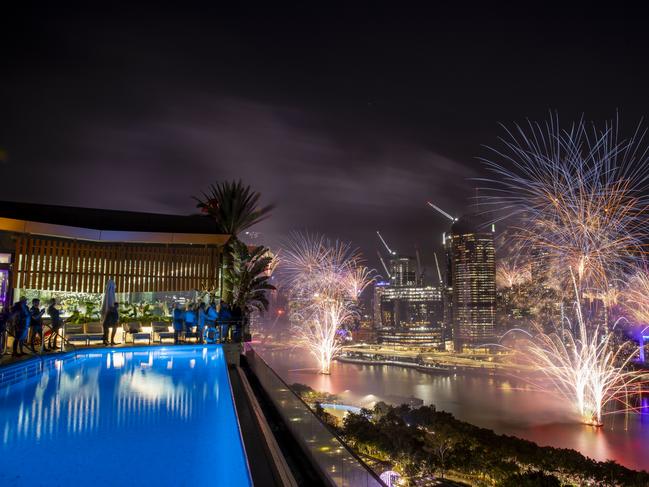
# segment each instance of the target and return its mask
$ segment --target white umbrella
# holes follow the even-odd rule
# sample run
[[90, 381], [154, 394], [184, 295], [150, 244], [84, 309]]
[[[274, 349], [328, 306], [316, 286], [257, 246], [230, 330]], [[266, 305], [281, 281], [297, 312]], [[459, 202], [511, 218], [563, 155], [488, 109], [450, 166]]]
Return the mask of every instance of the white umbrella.
[[101, 313], [102, 321], [104, 320], [107, 314], [108, 310], [112, 308], [116, 301], [116, 288], [115, 283], [112, 279], [108, 279], [106, 283], [105, 289], [102, 300]]

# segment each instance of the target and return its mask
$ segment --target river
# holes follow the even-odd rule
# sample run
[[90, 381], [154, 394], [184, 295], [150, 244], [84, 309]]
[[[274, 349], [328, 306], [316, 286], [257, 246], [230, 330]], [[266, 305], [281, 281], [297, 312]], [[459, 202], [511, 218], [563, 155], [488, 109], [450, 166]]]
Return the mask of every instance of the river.
[[297, 383], [306, 384], [316, 390], [338, 394], [344, 402], [356, 405], [365, 405], [378, 400], [396, 396], [407, 398], [413, 396], [455, 415], [459, 419], [505, 434], [527, 439], [542, 445], [574, 449], [589, 457], [603, 461], [611, 459], [630, 468], [649, 470], [649, 411], [643, 414], [615, 414], [605, 416], [604, 426], [599, 428], [582, 425], [575, 421], [574, 414], [566, 401], [544, 393], [531, 390], [522, 382], [515, 379], [496, 378], [478, 375], [443, 373], [428, 373], [398, 366], [384, 365], [363, 365], [334, 362], [330, 376], [318, 374], [308, 353], [297, 350], [273, 350], [254, 347], [288, 384]]

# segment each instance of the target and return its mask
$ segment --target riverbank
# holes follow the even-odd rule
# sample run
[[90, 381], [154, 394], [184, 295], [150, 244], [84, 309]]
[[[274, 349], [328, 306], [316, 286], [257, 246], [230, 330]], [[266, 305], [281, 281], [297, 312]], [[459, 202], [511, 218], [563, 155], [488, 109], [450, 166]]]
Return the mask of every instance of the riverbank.
[[357, 454], [370, 457], [382, 463], [381, 467], [397, 471], [409, 485], [417, 485], [424, 479], [449, 476], [473, 486], [520, 485], [526, 481], [539, 480], [538, 485], [568, 485], [572, 486], [599, 485], [639, 487], [649, 485], [649, 473], [632, 470], [612, 461], [600, 462], [586, 457], [575, 450], [540, 446], [533, 442], [510, 436], [497, 434], [493, 431], [456, 419], [452, 414], [438, 410], [433, 406], [410, 407], [406, 405], [392, 406], [379, 402], [370, 410], [355, 411], [347, 407], [344, 415], [336, 414], [338, 407], [320, 403], [319, 398], [332, 399], [329, 394], [316, 391], [302, 384], [294, 384], [290, 386], [309, 403], [319, 417], [347, 441]]
[[406, 401], [392, 401], [392, 397], [407, 398], [419, 398], [427, 405], [434, 404], [438, 409], [450, 412], [458, 419], [502, 434], [515, 436], [532, 441], [540, 445], [574, 449], [591, 458], [601, 461], [612, 459], [629, 468], [649, 470], [649, 443], [645, 442], [649, 434], [649, 414], [618, 414], [605, 416], [603, 428], [595, 428], [583, 425], [577, 419], [570, 403], [559, 397], [539, 390], [514, 374], [501, 376], [478, 373], [452, 373], [423, 371], [398, 365], [382, 366], [334, 361], [330, 375], [319, 374], [314, 359], [303, 350], [286, 345], [258, 350], [273, 369], [289, 384], [298, 383], [306, 384], [316, 390], [338, 395], [341, 403], [371, 408], [378, 401], [396, 405]]
[[[375, 365], [380, 366], [384, 365], [404, 367], [426, 373], [477, 373], [492, 376], [505, 376], [505, 372], [497, 369], [490, 369], [474, 367], [450, 366], [445, 366], [430, 364], [420, 364], [397, 359], [384, 358], [378, 359], [365, 359], [341, 355], [334, 360], [344, 363], [364, 365]], [[509, 375], [511, 372], [507, 372]]]
[[374, 345], [357, 345], [344, 348], [341, 355], [335, 359], [341, 362], [346, 363], [368, 365], [387, 365], [404, 367], [427, 373], [470, 373], [496, 377], [515, 377], [526, 371], [525, 367], [509, 362], [512, 354], [467, 353], [459, 354], [447, 352], [413, 349], [399, 349]]

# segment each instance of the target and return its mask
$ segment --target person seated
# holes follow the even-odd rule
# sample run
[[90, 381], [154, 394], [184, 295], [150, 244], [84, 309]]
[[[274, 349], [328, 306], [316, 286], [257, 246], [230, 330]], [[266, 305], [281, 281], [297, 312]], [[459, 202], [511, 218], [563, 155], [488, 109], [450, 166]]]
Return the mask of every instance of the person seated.
[[205, 329], [203, 336], [203, 342], [209, 344], [213, 344], [218, 343], [219, 337], [219, 332], [216, 327], [217, 326], [207, 326]]
[[[205, 319], [205, 328], [203, 334], [204, 341], [207, 343], [216, 343], [218, 340], [217, 322], [219, 315], [216, 308], [216, 304], [213, 300], [206, 312]], [[210, 336], [210, 341], [206, 340]]]

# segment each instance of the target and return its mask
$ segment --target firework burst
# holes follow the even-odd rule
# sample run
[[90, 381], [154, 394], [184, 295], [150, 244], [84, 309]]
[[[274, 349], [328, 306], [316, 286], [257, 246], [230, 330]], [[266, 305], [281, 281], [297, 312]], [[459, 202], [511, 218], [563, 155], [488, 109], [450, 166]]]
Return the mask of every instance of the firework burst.
[[543, 381], [536, 381], [535, 385], [544, 390], [558, 394], [572, 403], [583, 422], [592, 425], [601, 425], [603, 416], [609, 405], [614, 405], [610, 408], [616, 412], [635, 409], [630, 398], [639, 393], [644, 386], [639, 373], [627, 368], [635, 353], [635, 348], [628, 342], [622, 345], [616, 345], [614, 335], [606, 330], [606, 327], [593, 326], [585, 322], [581, 313], [577, 311], [577, 330], [573, 332], [570, 322], [564, 330], [547, 334], [540, 331], [526, 342], [524, 349], [526, 361], [530, 361], [553, 385], [549, 390]]
[[639, 127], [629, 139], [620, 139], [617, 121], [599, 128], [582, 120], [565, 129], [561, 129], [555, 116], [544, 124], [531, 122], [524, 126], [517, 125], [501, 139], [502, 148], [493, 150], [493, 159], [483, 159], [486, 165], [495, 175], [483, 192], [481, 200], [489, 212], [498, 213], [494, 220], [511, 219], [516, 222], [515, 235], [521, 246], [530, 249], [542, 249], [547, 253], [548, 263], [561, 287], [571, 288], [570, 271], [574, 272], [580, 293], [586, 289], [608, 290], [611, 282], [643, 254], [647, 239], [647, 228], [644, 217], [648, 207], [649, 159], [644, 141], [645, 131]]
[[359, 252], [348, 243], [327, 240], [324, 236], [303, 233], [293, 233], [283, 249], [282, 270], [283, 279], [288, 290], [291, 306], [290, 318], [295, 328], [296, 336], [300, 344], [307, 349], [318, 362], [321, 373], [329, 374], [331, 361], [339, 352], [342, 345], [340, 334], [341, 329], [357, 317], [357, 301], [361, 293], [373, 279], [372, 272], [364, 266]]
[[[557, 394], [571, 402], [582, 421], [588, 425], [602, 426], [602, 418], [608, 409], [614, 412], [634, 410], [633, 400], [638, 394], [646, 393], [646, 382], [642, 378], [642, 374], [630, 368], [630, 363], [637, 352], [630, 340], [618, 345], [618, 338], [614, 333], [615, 327], [622, 319], [621, 317], [610, 330], [607, 326], [594, 325], [586, 322], [581, 310], [581, 304], [578, 298], [575, 302], [576, 326], [574, 330], [571, 321], [566, 319], [567, 327], [562, 327], [551, 333], [544, 333], [541, 327], [537, 327], [536, 333], [525, 340], [519, 355], [536, 370], [541, 372], [552, 385], [550, 389], [543, 380], [532, 380], [539, 389]], [[577, 282], [574, 276], [572, 285], [576, 288]]]
[[622, 294], [625, 309], [630, 317], [638, 324], [644, 324], [649, 323], [649, 273], [646, 268], [642, 268], [635, 272], [628, 281], [628, 285]]
[[497, 287], [501, 289], [511, 287], [522, 284], [531, 280], [530, 265], [521, 264], [516, 258], [507, 258], [498, 260], [496, 271], [496, 281]]

